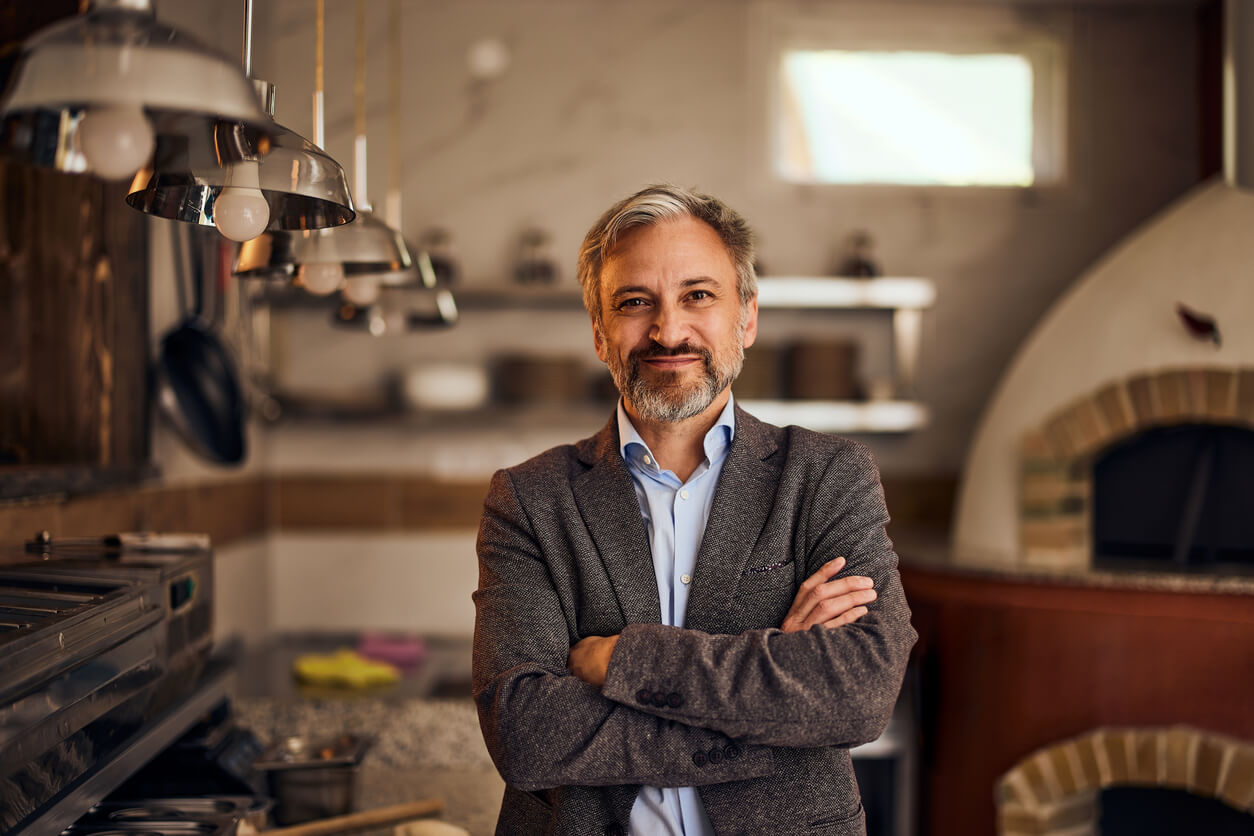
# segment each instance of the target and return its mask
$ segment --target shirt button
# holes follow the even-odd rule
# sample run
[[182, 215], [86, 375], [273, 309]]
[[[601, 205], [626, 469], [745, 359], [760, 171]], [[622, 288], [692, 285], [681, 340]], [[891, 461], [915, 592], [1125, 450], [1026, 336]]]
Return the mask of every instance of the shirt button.
[[643, 458], [644, 464], [650, 465], [653, 463], [651, 458], [647, 455], [643, 456]]
[[685, 500], [689, 499], [690, 495], [687, 490], [681, 490], [680, 495], [681, 499]]
[[691, 576], [687, 574], [683, 574], [680, 579], [682, 583], [686, 585], [691, 583]]

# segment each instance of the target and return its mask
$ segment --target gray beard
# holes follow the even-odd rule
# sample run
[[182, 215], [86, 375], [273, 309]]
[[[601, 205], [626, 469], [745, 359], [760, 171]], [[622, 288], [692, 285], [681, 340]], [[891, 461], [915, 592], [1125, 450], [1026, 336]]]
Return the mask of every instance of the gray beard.
[[721, 368], [717, 368], [712, 353], [705, 349], [683, 350], [675, 353], [699, 353], [703, 360], [704, 374], [701, 380], [683, 387], [652, 384], [639, 373], [641, 360], [655, 352], [637, 350], [630, 353], [625, 364], [612, 359], [608, 366], [616, 386], [643, 419], [656, 422], [677, 423], [701, 414], [737, 377], [742, 367], [744, 355], [742, 341], [737, 340], [738, 349], [732, 362]]

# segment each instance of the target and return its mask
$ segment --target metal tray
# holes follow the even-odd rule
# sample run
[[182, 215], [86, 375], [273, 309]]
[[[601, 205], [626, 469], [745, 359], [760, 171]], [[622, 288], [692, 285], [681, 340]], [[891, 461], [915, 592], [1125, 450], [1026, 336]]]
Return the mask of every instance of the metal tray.
[[360, 763], [372, 742], [370, 738], [346, 734], [335, 738], [323, 739], [313, 739], [297, 736], [284, 738], [268, 747], [253, 766], [258, 770], [275, 771], [343, 766], [354, 766]]

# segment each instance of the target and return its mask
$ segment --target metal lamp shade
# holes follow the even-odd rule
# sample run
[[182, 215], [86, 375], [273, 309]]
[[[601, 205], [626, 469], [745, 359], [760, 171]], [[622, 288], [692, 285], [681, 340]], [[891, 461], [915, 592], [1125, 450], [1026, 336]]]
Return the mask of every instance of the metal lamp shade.
[[269, 232], [241, 244], [235, 274], [242, 278], [269, 279], [298, 279], [301, 265], [314, 264], [338, 264], [346, 278], [371, 274], [384, 286], [406, 284], [421, 280], [407, 245], [400, 234], [368, 210], [357, 211], [355, 220], [342, 226], [326, 229], [297, 232]]
[[341, 304], [332, 314], [332, 324], [347, 329], [367, 332], [376, 337], [391, 336], [454, 325], [458, 322], [459, 314], [453, 294], [445, 287], [431, 288], [420, 282], [413, 284], [384, 287], [378, 301], [368, 306], [357, 306], [350, 303]]
[[[81, 145], [83, 116], [98, 108], [142, 110], [159, 146], [187, 141], [188, 150], [198, 152], [194, 165], [209, 167], [253, 159], [269, 150], [269, 122], [239, 65], [155, 19], [150, 3], [143, 0], [100, 0], [86, 13], [46, 28], [26, 41], [0, 108], [0, 146], [15, 160], [69, 172], [88, 172], [91, 167]], [[223, 131], [220, 122], [236, 123], [234, 128]]]
[[[268, 151], [256, 164], [257, 184], [269, 207], [268, 230], [312, 230], [349, 224], [356, 216], [346, 177], [340, 164], [324, 151], [303, 137], [271, 121], [269, 128], [271, 138]], [[220, 166], [197, 167], [195, 161], [204, 158], [208, 148], [196, 148], [185, 139], [159, 138], [151, 165], [136, 175], [126, 202], [135, 209], [165, 218], [208, 226], [214, 225], [215, 200], [230, 183], [231, 170]], [[258, 81], [256, 85], [268, 112], [273, 114], [273, 85]]]

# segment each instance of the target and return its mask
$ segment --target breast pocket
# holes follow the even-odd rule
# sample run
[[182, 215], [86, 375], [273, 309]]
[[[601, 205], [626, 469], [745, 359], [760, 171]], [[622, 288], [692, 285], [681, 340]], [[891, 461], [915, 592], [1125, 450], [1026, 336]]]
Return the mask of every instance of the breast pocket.
[[794, 589], [796, 585], [796, 566], [794, 558], [790, 557], [781, 561], [760, 565], [750, 564], [742, 574], [736, 590], [736, 598], [766, 590], [771, 590], [783, 587]]
[[736, 611], [738, 626], [741, 630], [779, 627], [791, 606], [796, 593], [797, 583], [795, 575], [796, 565], [792, 559], [776, 564], [755, 564], [752, 560], [748, 569], [742, 573], [734, 597], [733, 604]]

